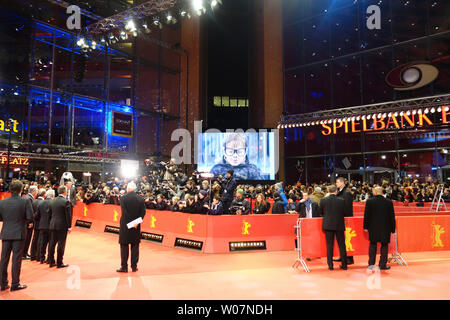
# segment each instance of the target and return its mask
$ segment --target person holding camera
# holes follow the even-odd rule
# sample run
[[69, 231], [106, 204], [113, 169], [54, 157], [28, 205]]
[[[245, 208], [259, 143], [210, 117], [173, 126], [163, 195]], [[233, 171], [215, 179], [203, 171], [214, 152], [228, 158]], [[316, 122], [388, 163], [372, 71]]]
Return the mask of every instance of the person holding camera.
[[156, 198], [156, 201], [153, 201], [153, 209], [162, 211], [167, 210], [168, 210], [168, 208], [167, 204], [164, 199], [162, 194], [158, 194]]
[[196, 197], [196, 206], [197, 208], [196, 213], [202, 214], [206, 214], [208, 211], [208, 205], [209, 199], [207, 191], [203, 190], [200, 190], [198, 195]]
[[186, 194], [185, 197], [185, 202], [180, 202], [179, 207], [180, 207], [182, 212], [187, 213], [197, 213], [197, 209], [195, 196], [189, 195], [191, 194]]
[[243, 189], [238, 189], [236, 193], [236, 198], [232, 201], [230, 209], [230, 214], [242, 215], [246, 215], [249, 214], [250, 210], [250, 205], [249, 201], [244, 198], [244, 193]]
[[212, 206], [207, 205], [205, 206], [208, 210], [207, 214], [210, 215], [222, 215], [223, 213], [223, 207], [221, 201], [221, 199], [219, 195], [214, 195], [212, 204], [210, 205]]

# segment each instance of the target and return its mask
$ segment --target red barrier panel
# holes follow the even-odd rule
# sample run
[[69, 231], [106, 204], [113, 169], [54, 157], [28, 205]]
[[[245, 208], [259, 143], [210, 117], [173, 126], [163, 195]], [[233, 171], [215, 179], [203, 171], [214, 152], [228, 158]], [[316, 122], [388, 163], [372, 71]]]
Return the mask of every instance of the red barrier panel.
[[[325, 234], [322, 228], [322, 218], [315, 218], [313, 219], [302, 219], [301, 228], [302, 250], [303, 256], [312, 258], [319, 257], [327, 257]], [[363, 228], [363, 217], [347, 217], [345, 220], [345, 239], [347, 255], [351, 256], [368, 254], [369, 240], [368, 232], [365, 232]], [[339, 251], [336, 240], [334, 246], [334, 255], [338, 257]], [[389, 247], [389, 251], [394, 253], [394, 247], [392, 239]]]
[[400, 252], [436, 251], [450, 250], [450, 215], [445, 216], [426, 216], [404, 217], [400, 217], [396, 218], [398, 231], [398, 244]]

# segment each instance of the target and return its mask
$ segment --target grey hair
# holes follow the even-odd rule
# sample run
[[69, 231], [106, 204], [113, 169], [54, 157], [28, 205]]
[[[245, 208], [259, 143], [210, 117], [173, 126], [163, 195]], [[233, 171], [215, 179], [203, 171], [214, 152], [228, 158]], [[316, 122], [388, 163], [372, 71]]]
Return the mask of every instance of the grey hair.
[[38, 191], [38, 187], [34, 185], [31, 185], [29, 188], [29, 193], [33, 193], [34, 191]]
[[47, 198], [54, 198], [55, 194], [55, 191], [52, 189], [50, 189], [46, 191], [46, 194]]
[[137, 188], [135, 183], [133, 182], [129, 182], [127, 185], [127, 192], [132, 192], [136, 191], [136, 187]]
[[328, 193], [333, 193], [337, 192], [337, 187], [335, 185], [331, 185], [327, 187]]

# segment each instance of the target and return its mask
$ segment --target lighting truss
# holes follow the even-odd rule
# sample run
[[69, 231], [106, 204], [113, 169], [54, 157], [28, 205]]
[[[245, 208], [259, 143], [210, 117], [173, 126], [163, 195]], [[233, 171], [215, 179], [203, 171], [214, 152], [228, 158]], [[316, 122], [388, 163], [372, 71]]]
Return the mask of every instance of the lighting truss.
[[380, 119], [380, 113], [384, 119], [386, 114], [397, 112], [422, 112], [426, 109], [437, 108], [450, 105], [450, 94], [445, 94], [419, 98], [394, 101], [376, 104], [365, 105], [338, 109], [326, 110], [310, 113], [287, 115], [283, 115], [279, 124], [279, 128], [288, 128], [315, 125], [321, 124], [321, 121], [345, 121], [345, 119], [356, 117], [369, 117], [378, 116]]
[[[58, 154], [32, 153], [26, 152], [10, 151], [10, 157], [24, 157], [32, 159], [48, 160], [69, 161], [88, 162], [105, 163], [109, 163], [116, 164], [120, 163], [121, 159], [101, 158], [92, 157], [75, 155], [63, 154], [64, 153]], [[0, 157], [7, 157], [7, 151], [0, 151]]]
[[135, 19], [139, 19], [150, 16], [155, 16], [160, 12], [165, 11], [173, 7], [177, 2], [177, 0], [152, 0], [131, 8], [110, 17], [105, 18], [87, 27], [88, 34], [96, 35], [104, 33], [110, 30], [118, 27], [125, 23], [123, 22], [131, 18]]

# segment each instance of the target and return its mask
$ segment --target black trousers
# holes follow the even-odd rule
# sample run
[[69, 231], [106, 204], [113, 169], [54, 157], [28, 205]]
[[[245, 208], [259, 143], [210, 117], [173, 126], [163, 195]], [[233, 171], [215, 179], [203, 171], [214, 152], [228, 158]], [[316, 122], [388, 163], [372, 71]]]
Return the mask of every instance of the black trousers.
[[12, 251], [12, 279], [11, 286], [13, 287], [19, 285], [19, 281], [21, 269], [22, 259], [22, 252], [23, 248], [24, 240], [2, 240], [2, 250], [1, 255], [0, 266], [1, 286], [3, 287], [8, 284], [8, 276], [7, 271], [11, 254]]
[[132, 269], [133, 269], [137, 268], [137, 264], [139, 259], [139, 243], [134, 243], [136, 244], [120, 244], [121, 256], [121, 265], [122, 269], [128, 269], [128, 261], [130, 249], [131, 246], [131, 265]]
[[229, 213], [229, 209], [231, 205], [232, 201], [233, 200], [226, 200], [228, 201], [223, 201], [222, 204], [224, 213], [227, 214]]
[[28, 252], [30, 245], [32, 237], [34, 225], [33, 228], [28, 228], [28, 226], [27, 224], [25, 240], [23, 244], [23, 256], [24, 258], [27, 254], [28, 256]]
[[57, 262], [56, 260], [57, 265], [62, 265], [63, 263], [63, 258], [65, 249], [67, 234], [67, 230], [51, 230], [50, 233], [50, 241], [48, 251], [48, 259], [47, 259], [49, 263], [54, 263], [55, 261], [54, 257], [56, 244], [58, 245], [57, 252]]
[[31, 259], [35, 259], [38, 260], [39, 256], [39, 250], [38, 241], [40, 232], [36, 228], [36, 224], [35, 222], [33, 229], [34, 230], [32, 239], [31, 244], [31, 251], [30, 253]]
[[342, 266], [345, 267], [347, 266], [347, 259], [345, 241], [345, 235], [344, 231], [335, 231], [325, 230], [326, 241], [327, 249], [327, 263], [330, 269], [331, 268], [333, 267], [333, 253], [334, 239], [336, 236], [336, 240], [339, 248], [340, 254], [340, 256], [342, 260]]
[[39, 248], [38, 253], [37, 260], [42, 261], [44, 261], [47, 250], [47, 245], [48, 247], [50, 235], [49, 230], [39, 230], [39, 239], [38, 246]]
[[[380, 254], [379, 267], [382, 268], [386, 267], [387, 262], [388, 258], [388, 243], [381, 243], [380, 252]], [[376, 260], [377, 246], [377, 242], [372, 242], [371, 240], [369, 247], [369, 265], [375, 265]]]

